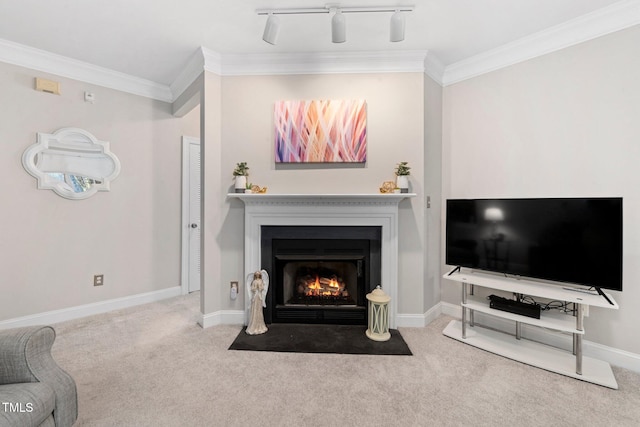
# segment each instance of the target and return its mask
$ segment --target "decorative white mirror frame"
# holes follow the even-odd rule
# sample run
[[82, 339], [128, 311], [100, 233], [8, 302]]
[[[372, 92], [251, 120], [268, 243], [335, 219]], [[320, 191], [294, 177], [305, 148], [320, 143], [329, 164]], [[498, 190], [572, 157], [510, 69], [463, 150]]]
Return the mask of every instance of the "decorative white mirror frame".
[[28, 147], [23, 154], [22, 161], [25, 170], [37, 179], [38, 189], [51, 189], [57, 194], [68, 199], [78, 200], [88, 198], [100, 191], [110, 191], [110, 182], [120, 174], [120, 161], [110, 150], [109, 142], [100, 141], [90, 133], [82, 129], [76, 128], [61, 128], [52, 134], [38, 133], [36, 143]]

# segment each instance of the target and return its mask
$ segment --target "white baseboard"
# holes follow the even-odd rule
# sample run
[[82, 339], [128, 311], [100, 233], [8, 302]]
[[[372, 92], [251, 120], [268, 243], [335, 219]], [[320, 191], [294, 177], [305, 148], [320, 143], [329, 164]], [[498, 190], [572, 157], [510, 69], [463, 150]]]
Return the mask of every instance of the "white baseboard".
[[436, 319], [441, 315], [442, 315], [442, 308], [441, 303], [438, 303], [430, 309], [424, 314], [425, 322], [424, 326], [428, 325], [429, 324]]
[[[640, 355], [586, 340], [583, 340], [583, 354], [586, 356], [608, 362], [609, 364], [640, 373]], [[543, 343], [570, 351], [572, 348], [572, 340], [570, 335], [560, 333], [545, 329], [535, 327], [528, 325], [522, 325], [522, 336], [527, 339]], [[475, 313], [475, 322], [488, 327], [503, 331], [514, 331], [514, 323], [510, 321], [481, 313]], [[460, 319], [462, 315], [462, 310], [459, 305], [442, 302], [440, 304], [442, 314], [454, 317]]]
[[[244, 324], [245, 312], [241, 310], [222, 310], [202, 315], [198, 322], [203, 328], [219, 325], [228, 324]], [[396, 317], [396, 327], [423, 327], [425, 326], [440, 315], [440, 307], [436, 306], [424, 314], [398, 314]]]
[[436, 305], [423, 314], [398, 314], [396, 317], [396, 327], [424, 327], [440, 316], [442, 313], [440, 304], [436, 304]]
[[398, 314], [396, 317], [396, 327], [425, 327], [425, 316], [422, 314]]
[[440, 302], [441, 310], [441, 314], [451, 316], [457, 318], [461, 318], [462, 313], [461, 306], [458, 304], [453, 304], [445, 302]]
[[[203, 328], [219, 325], [228, 324], [236, 324], [240, 325], [244, 324], [245, 312], [241, 310], [222, 310], [203, 315], [198, 322]], [[438, 305], [425, 314], [397, 314], [396, 321], [398, 327], [423, 327], [435, 318], [440, 315], [439, 309]], [[430, 318], [429, 322], [424, 321], [426, 318]]]
[[198, 322], [202, 328], [207, 328], [212, 326], [223, 325], [244, 325], [245, 313], [243, 310], [222, 310], [211, 313], [205, 314], [201, 314]]
[[103, 301], [57, 310], [0, 321], [0, 329], [5, 329], [28, 326], [39, 325], [49, 325], [61, 322], [130, 307], [153, 302], [181, 295], [181, 286], [175, 286], [170, 288], [124, 297]]

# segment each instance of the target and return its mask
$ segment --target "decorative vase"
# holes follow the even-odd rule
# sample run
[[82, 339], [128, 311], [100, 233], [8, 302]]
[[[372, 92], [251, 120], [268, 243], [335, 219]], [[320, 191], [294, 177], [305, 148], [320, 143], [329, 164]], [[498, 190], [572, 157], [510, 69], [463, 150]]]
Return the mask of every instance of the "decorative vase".
[[235, 177], [235, 192], [238, 193], [244, 193], [246, 188], [247, 178], [246, 176], [240, 175]]
[[408, 176], [406, 175], [397, 175], [396, 183], [396, 187], [401, 189], [401, 193], [408, 193], [409, 185]]

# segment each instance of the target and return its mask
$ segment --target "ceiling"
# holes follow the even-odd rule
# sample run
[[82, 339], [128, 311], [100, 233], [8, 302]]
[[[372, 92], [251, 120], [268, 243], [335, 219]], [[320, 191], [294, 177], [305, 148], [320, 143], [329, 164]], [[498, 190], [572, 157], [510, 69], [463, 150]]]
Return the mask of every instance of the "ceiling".
[[281, 16], [282, 27], [277, 45], [269, 45], [261, 39], [267, 17], [256, 15], [257, 8], [325, 7], [324, 0], [8, 0], [0, 0], [0, 39], [39, 49], [165, 85], [173, 83], [194, 52], [203, 47], [222, 55], [229, 54], [307, 53], [312, 52], [333, 53], [399, 51], [429, 51], [443, 66], [447, 66], [619, 2], [615, 0], [338, 0], [331, 2], [344, 7], [414, 5], [414, 11], [406, 15], [406, 40], [397, 44], [389, 42], [389, 13], [347, 14], [347, 43], [331, 44], [330, 15], [307, 15]]

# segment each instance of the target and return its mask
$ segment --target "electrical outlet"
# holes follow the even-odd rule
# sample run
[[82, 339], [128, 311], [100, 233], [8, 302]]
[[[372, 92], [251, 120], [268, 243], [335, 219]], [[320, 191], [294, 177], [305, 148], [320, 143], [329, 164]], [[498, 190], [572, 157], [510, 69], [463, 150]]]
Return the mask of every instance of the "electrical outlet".
[[94, 286], [102, 286], [104, 283], [104, 275], [102, 274], [97, 274], [99, 275], [94, 275]]
[[238, 292], [238, 281], [231, 281], [230, 284], [230, 297], [233, 301], [234, 300], [237, 298]]

